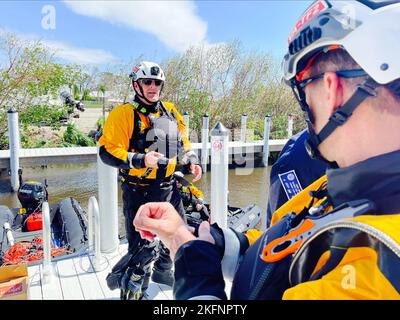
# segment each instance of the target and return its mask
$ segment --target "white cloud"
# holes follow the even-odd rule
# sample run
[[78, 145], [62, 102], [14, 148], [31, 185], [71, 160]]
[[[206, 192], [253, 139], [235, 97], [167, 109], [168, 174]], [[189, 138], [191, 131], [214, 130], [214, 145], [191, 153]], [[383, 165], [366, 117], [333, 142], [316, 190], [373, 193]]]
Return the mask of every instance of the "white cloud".
[[118, 59], [110, 53], [105, 51], [101, 49], [83, 48], [75, 47], [66, 43], [58, 41], [43, 40], [43, 44], [48, 47], [52, 52], [53, 50], [56, 56], [64, 60], [80, 64], [112, 64], [118, 62]]
[[98, 18], [114, 24], [126, 26], [135, 30], [143, 31], [154, 35], [163, 43], [167, 46], [177, 51], [183, 51], [193, 45], [206, 41], [207, 24], [196, 15], [196, 8], [193, 2], [189, 1], [85, 1], [80, 1], [64, 0], [64, 3], [77, 14]]
[[66, 62], [70, 62], [80, 64], [88, 64], [92, 65], [103, 64], [111, 64], [118, 63], [119, 59], [110, 53], [102, 49], [90, 48], [83, 48], [74, 46], [65, 42], [60, 41], [48, 40], [41, 38], [36, 35], [30, 34], [22, 34], [14, 32], [11, 30], [0, 27], [0, 37], [3, 37], [7, 34], [13, 34], [23, 41], [32, 42], [39, 41], [53, 53], [55, 57], [65, 60]]

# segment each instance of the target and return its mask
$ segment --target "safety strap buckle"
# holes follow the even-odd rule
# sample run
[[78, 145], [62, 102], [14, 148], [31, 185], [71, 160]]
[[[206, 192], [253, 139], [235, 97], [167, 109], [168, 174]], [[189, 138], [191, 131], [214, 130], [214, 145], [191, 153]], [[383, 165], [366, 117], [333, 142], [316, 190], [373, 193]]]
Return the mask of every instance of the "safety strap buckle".
[[349, 116], [349, 115], [345, 113], [340, 110], [337, 110], [331, 115], [330, 120], [333, 122], [337, 123], [338, 125], [342, 125], [348, 120]]
[[373, 83], [367, 81], [358, 85], [358, 89], [360, 89], [364, 91], [369, 95], [375, 97], [377, 96], [376, 87]]

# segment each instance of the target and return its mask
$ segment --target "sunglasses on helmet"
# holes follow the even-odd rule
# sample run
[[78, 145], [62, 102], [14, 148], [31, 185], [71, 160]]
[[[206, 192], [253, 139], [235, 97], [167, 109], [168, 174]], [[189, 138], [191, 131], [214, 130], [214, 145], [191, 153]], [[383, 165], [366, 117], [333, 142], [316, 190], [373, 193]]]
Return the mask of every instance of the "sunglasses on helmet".
[[147, 86], [150, 86], [153, 82], [154, 81], [155, 86], [159, 86], [161, 85], [163, 81], [162, 80], [154, 79], [144, 79], [140, 81], [142, 82], [141, 83]]

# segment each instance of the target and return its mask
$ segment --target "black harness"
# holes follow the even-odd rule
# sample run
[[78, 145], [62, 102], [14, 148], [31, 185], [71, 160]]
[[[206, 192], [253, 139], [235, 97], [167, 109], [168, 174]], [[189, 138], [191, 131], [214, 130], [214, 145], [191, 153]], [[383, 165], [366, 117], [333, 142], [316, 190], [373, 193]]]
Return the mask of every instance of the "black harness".
[[[160, 116], [156, 117], [145, 109], [144, 113], [137, 103], [134, 104], [134, 116], [133, 131], [129, 143], [129, 150], [134, 150], [135, 152], [144, 154], [150, 151], [156, 151], [164, 154], [167, 159], [177, 156], [179, 150], [183, 144], [178, 133], [178, 124], [174, 112], [169, 112], [161, 101], [157, 104]], [[120, 173], [124, 180], [123, 182], [127, 182], [131, 185], [139, 186], [141, 184], [165, 187], [173, 184], [171, 176], [165, 177], [168, 165], [168, 162], [164, 160], [159, 160], [156, 179], [146, 179], [154, 169], [149, 167], [141, 177], [129, 176], [129, 170], [121, 169]], [[141, 131], [142, 121], [140, 117], [140, 112], [150, 119], [150, 126]], [[173, 132], [173, 137], [169, 137], [169, 131], [165, 130], [166, 124], [170, 124], [173, 123], [172, 127], [176, 129], [175, 135]], [[154, 129], [154, 133], [149, 131]], [[149, 140], [149, 135], [152, 136]]]

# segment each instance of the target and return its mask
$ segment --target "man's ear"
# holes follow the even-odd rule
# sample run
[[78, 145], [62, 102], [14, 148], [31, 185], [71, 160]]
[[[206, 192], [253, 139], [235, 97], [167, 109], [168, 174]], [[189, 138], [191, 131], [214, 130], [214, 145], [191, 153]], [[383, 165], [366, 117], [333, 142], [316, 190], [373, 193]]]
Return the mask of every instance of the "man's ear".
[[335, 72], [326, 72], [323, 79], [324, 84], [325, 96], [328, 102], [327, 106], [329, 114], [333, 114], [338, 108], [343, 105], [344, 101], [343, 100], [343, 87], [341, 78], [337, 76]]

